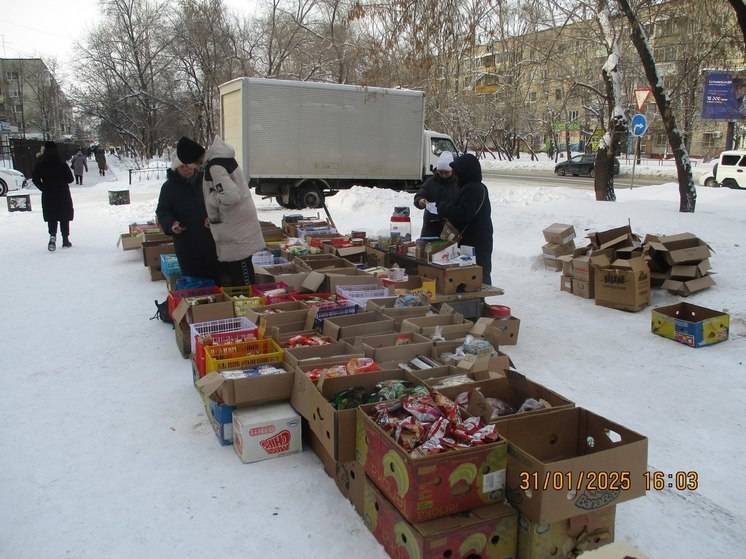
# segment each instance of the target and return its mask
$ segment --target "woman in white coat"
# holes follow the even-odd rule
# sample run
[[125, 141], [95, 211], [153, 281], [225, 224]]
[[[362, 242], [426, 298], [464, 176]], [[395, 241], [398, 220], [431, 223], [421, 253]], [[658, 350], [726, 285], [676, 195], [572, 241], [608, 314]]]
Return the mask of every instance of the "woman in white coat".
[[206, 152], [205, 173], [203, 183], [203, 190], [209, 224], [216, 245], [218, 260], [220, 264], [222, 285], [227, 286], [248, 285], [254, 283], [254, 272], [251, 258], [253, 254], [263, 249], [265, 245], [257, 213], [248, 184], [235, 158], [235, 150], [216, 136]]

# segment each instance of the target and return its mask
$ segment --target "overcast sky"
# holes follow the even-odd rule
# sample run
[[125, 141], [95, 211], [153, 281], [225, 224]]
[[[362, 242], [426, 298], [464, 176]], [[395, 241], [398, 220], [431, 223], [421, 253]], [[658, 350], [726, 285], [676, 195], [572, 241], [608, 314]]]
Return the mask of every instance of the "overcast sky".
[[[87, 33], [100, 21], [102, 10], [97, 0], [0, 0], [0, 57], [55, 57], [59, 61], [63, 82], [74, 78], [71, 65], [75, 52], [75, 43], [84, 40]], [[247, 14], [255, 10], [258, 0], [223, 0], [235, 12]]]

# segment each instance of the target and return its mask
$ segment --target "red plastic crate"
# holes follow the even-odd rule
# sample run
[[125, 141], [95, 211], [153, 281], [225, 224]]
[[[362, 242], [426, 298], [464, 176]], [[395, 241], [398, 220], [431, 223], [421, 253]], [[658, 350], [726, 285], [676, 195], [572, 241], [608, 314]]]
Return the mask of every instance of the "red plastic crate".
[[[254, 284], [252, 287], [254, 296], [261, 297], [265, 300], [265, 304], [271, 304], [290, 301], [289, 296], [290, 290], [288, 285], [284, 282], [272, 282], [274, 283]], [[280, 295], [267, 296], [266, 292], [282, 289], [286, 292]]]
[[[221, 345], [234, 343], [240, 340], [247, 341], [251, 337], [258, 340], [258, 328], [247, 329], [209, 334], [214, 343], [208, 345]], [[196, 337], [196, 347], [194, 355], [195, 362], [200, 378], [206, 375], [206, 360], [205, 353], [204, 336], [201, 335]]]
[[215, 294], [220, 293], [220, 288], [216, 286], [192, 289], [180, 290], [169, 292], [167, 299], [169, 316], [172, 317], [173, 313], [183, 298], [188, 297], [195, 297]]

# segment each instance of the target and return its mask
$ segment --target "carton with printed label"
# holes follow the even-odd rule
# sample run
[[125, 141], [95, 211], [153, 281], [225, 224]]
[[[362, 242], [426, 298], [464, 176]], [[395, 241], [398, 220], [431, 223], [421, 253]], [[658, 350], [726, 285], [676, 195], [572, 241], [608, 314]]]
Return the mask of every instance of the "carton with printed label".
[[366, 475], [408, 522], [416, 523], [436, 519], [488, 505], [502, 502], [505, 496], [505, 471], [507, 460], [507, 446], [504, 440], [473, 447], [453, 450], [421, 457], [413, 457], [376, 423], [371, 415], [375, 413], [375, 405], [365, 405], [357, 409], [357, 433], [356, 456], [359, 463], [364, 466]]
[[301, 419], [288, 403], [279, 403], [250, 408], [236, 409], [233, 413], [233, 435], [234, 449], [243, 463], [250, 463], [296, 453], [302, 451], [301, 432]]

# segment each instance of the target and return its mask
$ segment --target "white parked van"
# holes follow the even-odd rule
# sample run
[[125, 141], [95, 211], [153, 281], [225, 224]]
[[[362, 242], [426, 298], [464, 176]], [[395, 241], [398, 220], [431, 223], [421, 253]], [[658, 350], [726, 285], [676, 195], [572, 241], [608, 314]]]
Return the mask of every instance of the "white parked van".
[[713, 169], [715, 181], [721, 186], [725, 187], [746, 189], [746, 150], [733, 150], [721, 152], [718, 164]]

